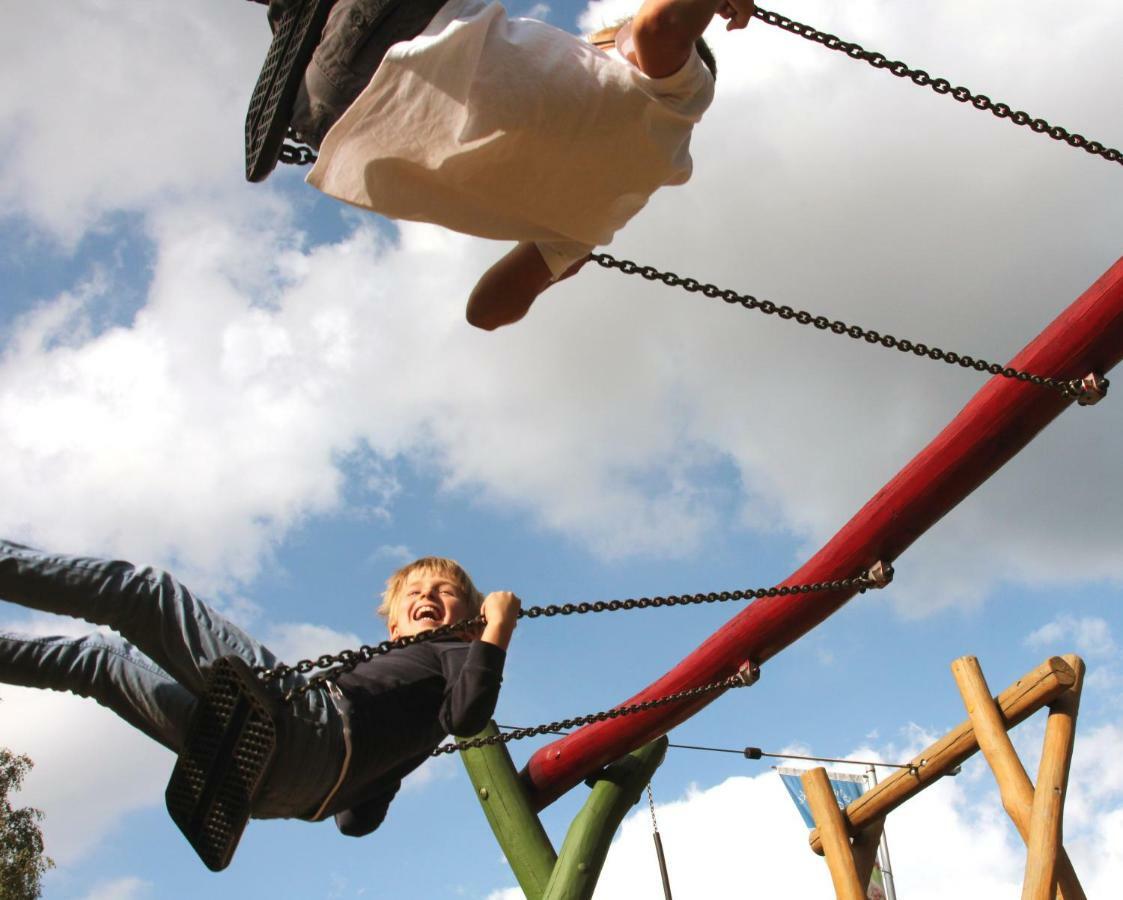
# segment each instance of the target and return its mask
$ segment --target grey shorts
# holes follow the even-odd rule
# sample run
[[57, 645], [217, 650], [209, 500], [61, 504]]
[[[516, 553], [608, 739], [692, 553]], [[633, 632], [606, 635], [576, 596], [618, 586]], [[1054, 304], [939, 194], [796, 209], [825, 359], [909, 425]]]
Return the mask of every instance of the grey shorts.
[[291, 127], [305, 143], [317, 148], [328, 131], [369, 83], [387, 51], [393, 44], [414, 38], [424, 30], [447, 0], [337, 0], [331, 11], [320, 42], [306, 71], [294, 105]]

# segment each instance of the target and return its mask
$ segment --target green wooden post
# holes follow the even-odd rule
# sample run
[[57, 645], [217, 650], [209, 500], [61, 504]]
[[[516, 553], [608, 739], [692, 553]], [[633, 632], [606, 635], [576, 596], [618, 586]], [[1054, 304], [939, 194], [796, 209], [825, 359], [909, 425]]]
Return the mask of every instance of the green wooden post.
[[571, 825], [542, 900], [589, 900], [592, 896], [614, 834], [627, 811], [641, 799], [643, 789], [664, 758], [668, 743], [666, 737], [661, 737], [611, 764], [595, 777], [596, 782], [584, 806]]
[[[538, 817], [529, 804], [525, 790], [505, 744], [462, 750], [461, 757], [489, 823], [524, 893], [529, 900], [541, 900], [555, 866], [557, 855]], [[492, 721], [477, 737], [491, 736], [499, 732]]]

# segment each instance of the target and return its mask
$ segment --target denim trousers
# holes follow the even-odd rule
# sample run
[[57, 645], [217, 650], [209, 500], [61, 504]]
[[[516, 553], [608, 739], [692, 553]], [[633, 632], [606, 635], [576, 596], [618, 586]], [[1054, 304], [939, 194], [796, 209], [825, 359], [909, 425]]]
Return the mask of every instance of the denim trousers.
[[[94, 633], [83, 637], [51, 636], [45, 637], [0, 633], [0, 683], [70, 692], [97, 701], [142, 732], [178, 754], [182, 747], [197, 699], [204, 691], [204, 668], [216, 658], [234, 654], [251, 665], [271, 666], [278, 660], [270, 650], [193, 596], [191, 592], [167, 572], [151, 568], [138, 568], [127, 562], [49, 554], [0, 539], [0, 598], [32, 609], [74, 617], [113, 629], [117, 634]], [[306, 817], [316, 810], [337, 780], [344, 755], [343, 731], [340, 715], [329, 695], [322, 689], [309, 691], [282, 707], [285, 720], [275, 758], [253, 809], [255, 818]], [[293, 687], [304, 676], [290, 675], [280, 690]]]

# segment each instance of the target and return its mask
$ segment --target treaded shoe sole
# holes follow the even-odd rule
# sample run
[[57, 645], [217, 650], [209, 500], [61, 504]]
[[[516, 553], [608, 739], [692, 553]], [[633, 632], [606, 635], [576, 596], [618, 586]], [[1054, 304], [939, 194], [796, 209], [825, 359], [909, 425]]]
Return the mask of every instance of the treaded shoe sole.
[[188, 734], [164, 795], [170, 816], [211, 871], [221, 871], [229, 864], [250, 816], [253, 801], [265, 777], [276, 748], [277, 734], [274, 713], [277, 703], [243, 659], [225, 656], [212, 664], [207, 677], [207, 688], [190, 723]]
[[288, 130], [297, 93], [306, 68], [320, 39], [334, 0], [303, 0], [284, 12], [277, 23], [275, 34], [251, 97], [245, 125], [246, 157], [246, 177], [249, 182], [262, 182], [275, 168]]

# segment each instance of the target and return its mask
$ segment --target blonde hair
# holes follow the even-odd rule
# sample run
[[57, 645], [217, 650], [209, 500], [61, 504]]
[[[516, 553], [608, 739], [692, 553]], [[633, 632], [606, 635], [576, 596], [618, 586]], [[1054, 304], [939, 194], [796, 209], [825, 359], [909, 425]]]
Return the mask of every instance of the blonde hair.
[[430, 572], [447, 578], [455, 584], [462, 592], [469, 609], [469, 616], [477, 614], [482, 606], [483, 596], [475, 586], [467, 572], [455, 560], [439, 557], [423, 557], [400, 568], [387, 580], [381, 603], [377, 610], [378, 614], [389, 620], [394, 618], [406, 582], [410, 576], [417, 572]]

